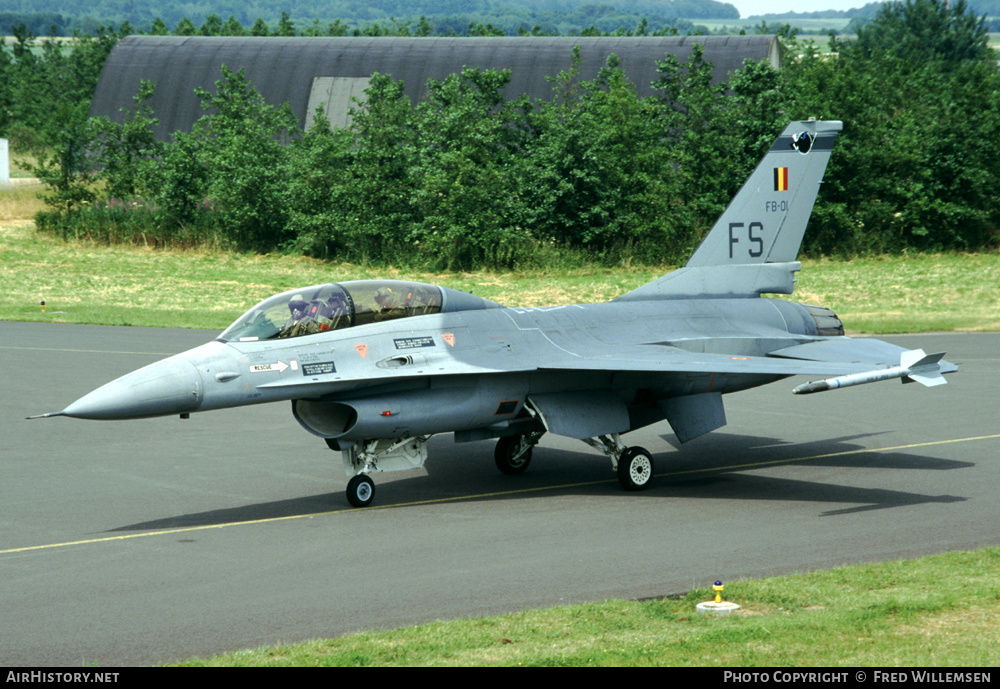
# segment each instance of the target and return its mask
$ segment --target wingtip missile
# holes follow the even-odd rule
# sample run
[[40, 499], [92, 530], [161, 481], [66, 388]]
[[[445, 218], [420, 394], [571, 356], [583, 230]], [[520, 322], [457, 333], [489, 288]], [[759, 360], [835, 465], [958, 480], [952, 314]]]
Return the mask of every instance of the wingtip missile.
[[947, 362], [942, 363], [944, 352], [928, 355], [921, 349], [905, 351], [901, 354], [899, 366], [859, 373], [835, 377], [819, 381], [814, 381], [800, 385], [793, 389], [793, 394], [806, 394], [899, 378], [905, 382], [917, 382], [929, 388], [947, 383], [942, 374], [952, 372], [958, 368]]

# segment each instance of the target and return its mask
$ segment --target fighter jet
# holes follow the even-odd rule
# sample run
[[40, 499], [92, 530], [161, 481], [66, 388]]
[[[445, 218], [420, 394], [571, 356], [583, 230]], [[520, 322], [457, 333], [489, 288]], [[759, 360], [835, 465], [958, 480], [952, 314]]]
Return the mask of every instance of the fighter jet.
[[653, 456], [646, 449], [625, 444], [621, 434], [665, 420], [682, 444], [726, 425], [723, 395], [800, 375], [822, 377], [794, 388], [799, 395], [893, 378], [934, 387], [958, 367], [942, 358], [875, 340], [845, 338], [842, 321], [827, 308], [760, 296], [792, 293], [799, 249], [841, 122], [809, 120], [789, 123], [684, 267], [606, 303], [542, 308], [507, 308], [490, 300], [445, 287], [397, 280], [369, 280], [313, 285], [278, 294], [255, 305], [213, 341], [130, 373], [84, 396], [61, 411], [42, 415], [111, 420], [175, 415], [270, 402], [290, 402], [292, 414], [302, 427], [342, 454], [350, 505], [370, 506], [376, 491], [372, 473], [422, 467], [430, 436], [453, 432], [456, 443], [497, 438], [493, 459], [501, 473], [518, 475], [528, 469], [534, 447], [547, 432], [579, 439], [605, 454], [625, 491], [647, 489], [654, 476]]

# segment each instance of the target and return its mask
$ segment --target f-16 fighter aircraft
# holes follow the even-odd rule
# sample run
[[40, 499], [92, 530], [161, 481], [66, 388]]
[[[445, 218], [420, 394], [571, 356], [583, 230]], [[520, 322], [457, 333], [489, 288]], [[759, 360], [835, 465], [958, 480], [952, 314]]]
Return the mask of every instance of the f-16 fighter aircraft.
[[296, 421], [341, 454], [349, 480], [346, 497], [353, 506], [369, 506], [376, 491], [370, 473], [422, 467], [431, 435], [453, 432], [456, 443], [496, 438], [495, 461], [501, 473], [520, 474], [529, 466], [533, 448], [547, 432], [579, 439], [607, 455], [624, 489], [635, 491], [649, 487], [655, 469], [650, 451], [624, 443], [620, 435], [665, 419], [682, 444], [726, 424], [722, 395], [802, 374], [822, 378], [794, 388], [800, 394], [895, 378], [936, 387], [957, 367], [936, 354], [907, 350], [877, 340], [847, 338], [839, 317], [826, 308], [761, 297], [764, 293], [791, 294], [798, 269], [797, 254], [841, 122], [808, 120], [788, 125], [684, 267], [607, 303], [543, 308], [511, 308], [449, 288], [404, 281], [371, 280], [315, 285], [279, 294], [258, 303], [213, 341], [128, 374], [84, 396], [61, 411], [43, 415], [96, 419], [130, 419], [190, 413], [268, 402], [289, 401]]

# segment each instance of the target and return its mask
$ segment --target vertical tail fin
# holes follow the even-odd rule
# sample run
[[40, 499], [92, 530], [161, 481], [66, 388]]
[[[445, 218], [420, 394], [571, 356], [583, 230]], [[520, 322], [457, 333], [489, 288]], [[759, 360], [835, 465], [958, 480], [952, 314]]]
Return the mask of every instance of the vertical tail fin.
[[809, 120], [789, 123], [682, 269], [675, 271], [618, 298], [628, 300], [687, 297], [743, 297], [758, 296], [762, 293], [792, 293], [795, 272], [801, 266], [795, 261], [838, 132], [842, 131], [842, 122]]
[[837, 134], [843, 128], [840, 121], [814, 121], [790, 122], [685, 265], [691, 267], [790, 262], [795, 261]]

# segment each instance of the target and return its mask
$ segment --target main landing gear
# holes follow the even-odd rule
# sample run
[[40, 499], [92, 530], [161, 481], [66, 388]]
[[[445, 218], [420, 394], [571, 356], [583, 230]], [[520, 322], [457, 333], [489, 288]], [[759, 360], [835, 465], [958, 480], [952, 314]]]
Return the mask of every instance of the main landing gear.
[[[375, 493], [375, 485], [368, 472], [401, 470], [422, 466], [427, 456], [426, 445], [427, 436], [394, 440], [372, 440], [353, 444], [343, 452], [345, 469], [350, 477], [346, 493], [348, 501], [353, 507], [366, 507], [372, 504]], [[631, 492], [645, 490], [651, 483], [655, 471], [651, 454], [642, 447], [625, 445], [617, 434], [611, 434], [583, 440], [609, 457], [623, 489]], [[495, 448], [494, 457], [497, 468], [506, 475], [519, 475], [526, 471], [531, 461], [533, 448], [544, 433], [532, 431], [499, 438]], [[328, 441], [331, 449], [341, 449], [336, 443]]]
[[494, 454], [496, 466], [503, 473], [509, 475], [517, 475], [525, 472], [531, 460], [533, 448], [543, 433], [526, 433], [502, 437], [498, 440]]
[[620, 438], [618, 433], [609, 435], [603, 435], [596, 438], [585, 439], [584, 442], [599, 450], [611, 459], [613, 468], [616, 470], [620, 486], [627, 491], [640, 491], [646, 489], [651, 483], [654, 471], [653, 461], [650, 452], [638, 446], [625, 447]]
[[[654, 472], [654, 467], [651, 454], [641, 446], [625, 446], [617, 433], [583, 440], [588, 444], [599, 450], [611, 459], [613, 468], [623, 489], [633, 492], [643, 490], [651, 484]], [[503, 474], [514, 475], [524, 473], [530, 462], [533, 448], [543, 434], [538, 432], [501, 437], [495, 448], [494, 456], [497, 467]]]
[[634, 446], [626, 449], [619, 458], [617, 464], [617, 473], [620, 484], [626, 491], [637, 491], [645, 489], [651, 482], [654, 470], [652, 458], [648, 451], [638, 446]]

